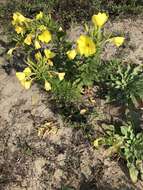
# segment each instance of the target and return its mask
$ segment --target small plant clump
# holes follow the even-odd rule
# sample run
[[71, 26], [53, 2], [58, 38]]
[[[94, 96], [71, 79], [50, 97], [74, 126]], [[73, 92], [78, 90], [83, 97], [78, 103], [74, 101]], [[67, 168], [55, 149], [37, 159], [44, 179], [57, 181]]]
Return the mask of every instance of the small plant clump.
[[[101, 144], [108, 148], [110, 154], [117, 153], [126, 160], [130, 175], [133, 182], [136, 182], [139, 175], [142, 177], [143, 173], [142, 164], [143, 158], [143, 154], [142, 150], [143, 146], [143, 134], [135, 129], [134, 119], [131, 115], [136, 107], [139, 105], [143, 97], [143, 90], [142, 86], [143, 78], [143, 68], [141, 65], [127, 64], [121, 62], [123, 61], [113, 58], [109, 61], [104, 61], [101, 56], [107, 43], [111, 43], [117, 47], [119, 47], [123, 44], [125, 40], [124, 36], [118, 36], [106, 35], [103, 28], [109, 17], [106, 13], [99, 13], [92, 16], [92, 26], [84, 25], [85, 32], [79, 36], [75, 43], [71, 42], [67, 37], [66, 33], [57, 23], [52, 20], [51, 15], [47, 15], [42, 12], [38, 13], [34, 18], [27, 18], [17, 11], [13, 16], [12, 24], [15, 30], [15, 47], [11, 48], [8, 53], [11, 57], [14, 53], [14, 52], [22, 54], [24, 57], [25, 66], [24, 70], [16, 72], [16, 76], [21, 84], [25, 89], [29, 89], [33, 83], [37, 82], [45, 91], [50, 92], [56, 99], [60, 103], [64, 105], [63, 107], [73, 104], [78, 107], [78, 103], [83, 101], [84, 92], [87, 90], [93, 89], [95, 85], [98, 86], [98, 95], [104, 90], [104, 97], [108, 103], [117, 102], [126, 107], [125, 114], [126, 122], [127, 124], [116, 131], [114, 126], [108, 126], [109, 129], [104, 136], [97, 138], [94, 142], [94, 146], [97, 147]], [[79, 114], [83, 115], [86, 113], [86, 109], [82, 109]]]

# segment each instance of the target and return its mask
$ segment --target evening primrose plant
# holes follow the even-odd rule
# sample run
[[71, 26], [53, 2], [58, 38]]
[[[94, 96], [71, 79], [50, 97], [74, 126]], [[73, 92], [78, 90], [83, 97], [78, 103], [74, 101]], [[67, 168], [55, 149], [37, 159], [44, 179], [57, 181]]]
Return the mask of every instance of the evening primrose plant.
[[[108, 15], [105, 13], [100, 13], [92, 16], [92, 21], [93, 25], [89, 26], [85, 25], [85, 33], [80, 35], [74, 44], [69, 41], [66, 34], [61, 27], [57, 26], [59, 25], [53, 21], [50, 15], [46, 15], [42, 12], [38, 13], [34, 18], [28, 18], [24, 16], [21, 13], [17, 12], [13, 14], [12, 26], [13, 24], [16, 34], [14, 39], [16, 42], [16, 46], [8, 51], [9, 56], [13, 54], [13, 50], [18, 51], [22, 50], [25, 56], [25, 62], [30, 70], [31, 71], [30, 76], [25, 75], [25, 71], [16, 73], [16, 75], [22, 85], [27, 89], [29, 88], [34, 81], [38, 81], [44, 86], [45, 90], [49, 91], [53, 91], [56, 95], [65, 99], [69, 96], [68, 101], [74, 97], [73, 91], [76, 97], [80, 97], [84, 87], [87, 86], [87, 87], [92, 86], [94, 82], [99, 80], [99, 73], [97, 68], [102, 65], [101, 54], [103, 51], [106, 43], [113, 43], [118, 47], [122, 45], [124, 41], [124, 37], [115, 37], [111, 38], [104, 35], [103, 30], [104, 25], [108, 19]], [[21, 78], [22, 75], [26, 77]]]

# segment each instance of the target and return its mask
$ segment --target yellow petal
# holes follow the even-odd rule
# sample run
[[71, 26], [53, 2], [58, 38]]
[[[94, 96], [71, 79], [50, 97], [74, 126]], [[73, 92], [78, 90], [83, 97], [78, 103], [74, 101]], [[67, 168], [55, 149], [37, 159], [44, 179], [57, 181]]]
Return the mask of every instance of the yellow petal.
[[30, 68], [28, 67], [26, 67], [23, 72], [25, 75], [26, 76], [32, 75], [31, 74], [32, 72]]
[[40, 49], [41, 47], [41, 46], [38, 40], [35, 40], [34, 44], [35, 48], [36, 49]]
[[28, 34], [24, 41], [25, 44], [30, 45], [31, 45], [32, 41], [32, 35], [30, 34]]
[[65, 73], [64, 72], [62, 73], [58, 73], [59, 80], [62, 81], [64, 79]]
[[70, 60], [73, 60], [76, 56], [77, 53], [75, 49], [69, 51], [68, 50], [67, 55]]
[[21, 80], [21, 84], [27, 91], [31, 86], [32, 80], [26, 81], [27, 80], [23, 80], [22, 82]]
[[16, 26], [15, 29], [15, 30], [17, 33], [18, 34], [22, 34], [24, 32], [24, 28], [20, 26]]
[[40, 11], [40, 13], [36, 15], [36, 20], [39, 20], [43, 18], [43, 12]]
[[41, 33], [38, 37], [38, 39], [42, 42], [49, 43], [47, 42], [51, 41], [52, 37], [50, 32], [47, 30], [45, 30], [45, 31]]
[[93, 22], [95, 26], [101, 27], [107, 22], [108, 18], [109, 17], [105, 14], [107, 13], [100, 13], [100, 11], [97, 15], [93, 15], [92, 18], [92, 22]]
[[21, 14], [22, 13], [17, 12], [13, 14], [13, 19], [12, 23], [13, 25], [20, 24], [26, 21], [28, 19]]
[[117, 47], [121, 46], [124, 42], [125, 38], [123, 37], [115, 37], [111, 39], [111, 43], [112, 41]]
[[45, 49], [44, 52], [47, 59], [50, 59], [54, 57], [55, 55], [55, 53], [48, 49]]
[[90, 37], [85, 35], [81, 35], [77, 41], [77, 49], [80, 54], [81, 55], [85, 55], [85, 57], [91, 56], [92, 55], [96, 53], [96, 46], [94, 42]]
[[51, 84], [47, 81], [45, 81], [45, 89], [46, 91], [50, 91], [51, 89]]
[[25, 80], [25, 73], [21, 72], [16, 72], [16, 77], [17, 77], [19, 81], [21, 81]]
[[40, 52], [39, 52], [35, 54], [35, 59], [39, 61], [40, 60], [42, 59], [42, 56]]

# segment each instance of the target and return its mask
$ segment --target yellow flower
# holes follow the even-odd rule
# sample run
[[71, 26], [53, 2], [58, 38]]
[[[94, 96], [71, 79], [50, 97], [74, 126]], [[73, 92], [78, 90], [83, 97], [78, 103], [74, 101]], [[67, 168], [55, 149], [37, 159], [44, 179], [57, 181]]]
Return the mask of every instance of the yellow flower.
[[49, 66], [53, 66], [53, 62], [49, 59], [48, 60], [48, 64]]
[[38, 39], [42, 42], [48, 43], [52, 38], [51, 33], [47, 30], [43, 31], [38, 37]]
[[46, 91], [50, 91], [51, 89], [51, 84], [47, 81], [45, 81], [45, 89]]
[[117, 47], [121, 46], [124, 42], [125, 38], [123, 37], [115, 37], [111, 39], [111, 43], [112, 41]]
[[27, 68], [25, 68], [23, 72], [16, 72], [16, 76], [20, 82], [22, 86], [26, 89], [29, 89], [31, 85], [32, 81], [33, 80], [29, 79], [27, 81], [26, 77], [27, 77], [31, 74], [31, 70], [28, 66]]
[[23, 80], [22, 82], [21, 80], [21, 84], [27, 91], [31, 86], [32, 80]]
[[36, 49], [40, 49], [41, 47], [41, 46], [38, 40], [35, 40], [34, 44], [35, 48]]
[[69, 51], [68, 50], [67, 55], [70, 60], [73, 60], [76, 56], [77, 53], [75, 49]]
[[91, 56], [92, 55], [96, 52], [96, 48], [95, 44], [91, 38], [87, 36], [83, 35], [81, 35], [77, 41], [77, 47], [78, 51], [81, 55], [85, 55], [85, 57]]
[[15, 30], [17, 33], [18, 34], [22, 34], [24, 32], [24, 28], [20, 26], [16, 26], [15, 29]]
[[35, 59], [37, 60], [41, 60], [42, 58], [42, 56], [40, 52], [37, 52], [35, 55]]
[[55, 53], [48, 49], [46, 49], [45, 48], [44, 53], [47, 59], [50, 59], [54, 57], [55, 55]]
[[28, 34], [24, 41], [25, 44], [30, 45], [31, 45], [32, 41], [32, 35], [30, 34]]
[[26, 21], [28, 19], [21, 14], [22, 13], [17, 12], [13, 14], [13, 19], [12, 23], [13, 25], [20, 24]]
[[36, 20], [39, 20], [43, 18], [43, 12], [40, 11], [40, 13], [36, 15]]
[[106, 13], [100, 13], [100, 11], [97, 15], [93, 15], [92, 17], [92, 21], [94, 24], [95, 25], [99, 27], [102, 27], [108, 19], [108, 15], [107, 17]]
[[62, 73], [58, 73], [59, 80], [62, 81], [64, 79], [65, 73], [64, 72]]
[[28, 67], [26, 67], [23, 72], [25, 75], [26, 76], [30, 76], [32, 72], [30, 68]]
[[25, 80], [25, 74], [22, 72], [16, 72], [16, 77], [17, 77], [19, 81], [21, 81]]

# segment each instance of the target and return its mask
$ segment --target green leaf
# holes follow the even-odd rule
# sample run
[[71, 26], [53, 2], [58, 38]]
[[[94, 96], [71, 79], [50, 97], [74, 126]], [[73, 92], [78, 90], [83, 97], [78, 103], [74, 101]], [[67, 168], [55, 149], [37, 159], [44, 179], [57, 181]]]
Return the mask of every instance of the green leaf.
[[121, 133], [125, 136], [127, 137], [128, 132], [128, 128], [124, 126], [122, 126], [121, 129]]

